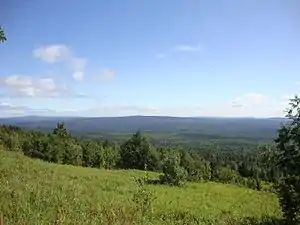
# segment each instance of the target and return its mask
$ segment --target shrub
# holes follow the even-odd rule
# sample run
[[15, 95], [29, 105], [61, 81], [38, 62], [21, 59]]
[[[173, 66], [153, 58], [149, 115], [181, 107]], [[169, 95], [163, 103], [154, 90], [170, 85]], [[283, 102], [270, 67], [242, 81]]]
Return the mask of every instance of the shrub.
[[163, 175], [161, 175], [159, 179], [161, 184], [167, 184], [177, 186], [182, 186], [186, 183], [188, 175], [187, 171], [182, 167], [180, 165], [180, 159], [176, 156], [171, 157], [171, 155], [164, 161], [163, 166]]
[[279, 196], [280, 204], [282, 208], [284, 218], [285, 218], [287, 223], [293, 225], [299, 224], [300, 218], [300, 181], [299, 177], [293, 176], [288, 176], [290, 177], [283, 178], [279, 184], [278, 185], [278, 192]]
[[142, 217], [146, 215], [147, 213], [152, 212], [152, 206], [153, 202], [155, 199], [154, 193], [146, 188], [146, 183], [148, 179], [149, 178], [136, 178], [135, 181], [137, 188], [137, 189], [133, 195], [133, 202], [135, 203], [137, 211], [138, 211], [141, 213]]

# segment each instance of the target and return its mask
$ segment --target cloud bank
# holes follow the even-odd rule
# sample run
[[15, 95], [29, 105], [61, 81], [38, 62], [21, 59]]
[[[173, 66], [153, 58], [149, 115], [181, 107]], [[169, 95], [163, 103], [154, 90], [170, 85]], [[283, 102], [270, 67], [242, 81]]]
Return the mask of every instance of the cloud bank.
[[[125, 105], [100, 104], [100, 106], [83, 110], [72, 109], [64, 110], [45, 110], [39, 114], [41, 115], [58, 116], [81, 116], [94, 117], [117, 116], [145, 115], [162, 116], [178, 116], [197, 117], [201, 116], [218, 117], [280, 117], [285, 115], [285, 110], [289, 103], [289, 99], [292, 95], [283, 96], [278, 98], [274, 98], [258, 93], [248, 93], [229, 101], [219, 104], [214, 105], [174, 106], [159, 107], [151, 106]], [[39, 112], [38, 110], [19, 107], [23, 110], [23, 114], [26, 115]], [[2, 108], [7, 107], [7, 108], [12, 106], [2, 106]]]
[[36, 49], [33, 52], [34, 57], [35, 57], [45, 62], [53, 64], [56, 63], [60, 62], [65, 64], [67, 68], [71, 71], [72, 75], [73, 78], [77, 81], [81, 81], [84, 79], [86, 66], [87, 64], [87, 59], [85, 58], [75, 56], [75, 55], [66, 45], [62, 45], [56, 44], [58, 45], [43, 46]]
[[39, 98], [56, 98], [61, 97], [59, 98], [72, 97], [84, 97], [84, 95], [78, 94], [67, 88], [65, 85], [63, 86], [58, 85], [52, 78], [37, 78], [29, 76], [23, 75], [14, 75], [0, 78], [0, 86], [2, 90], [6, 90], [5, 95], [9, 97], [16, 97]]

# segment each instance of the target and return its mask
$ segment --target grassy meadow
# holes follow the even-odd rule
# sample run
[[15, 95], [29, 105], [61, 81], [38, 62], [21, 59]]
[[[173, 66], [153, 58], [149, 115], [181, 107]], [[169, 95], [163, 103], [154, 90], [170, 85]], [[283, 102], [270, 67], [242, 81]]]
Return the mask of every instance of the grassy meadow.
[[[134, 182], [134, 177], [144, 177], [146, 172], [131, 170], [103, 170], [47, 163], [42, 161], [28, 158], [18, 153], [4, 151], [0, 150], [0, 211], [4, 216], [5, 225], [26, 224], [31, 225], [66, 224], [199, 224], [248, 224], [245, 218], [253, 218], [260, 221], [263, 217], [280, 217], [280, 211], [277, 198], [273, 193], [261, 192], [236, 186], [209, 182], [205, 183], [189, 183], [183, 187], [173, 187], [161, 185], [144, 185], [140, 187]], [[151, 177], [157, 177], [157, 173], [147, 173]], [[148, 210], [140, 210], [144, 207]], [[146, 206], [148, 201], [150, 205]]]

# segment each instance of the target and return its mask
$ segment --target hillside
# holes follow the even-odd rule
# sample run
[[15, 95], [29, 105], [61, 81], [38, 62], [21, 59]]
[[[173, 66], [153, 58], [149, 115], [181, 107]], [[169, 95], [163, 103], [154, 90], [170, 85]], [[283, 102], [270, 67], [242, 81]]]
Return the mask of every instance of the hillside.
[[[158, 185], [147, 185], [146, 190], [154, 192], [153, 211], [142, 215], [140, 211], [141, 205], [134, 202], [133, 197], [139, 190], [131, 178], [144, 176], [144, 172], [131, 170], [103, 170], [53, 164], [34, 159], [30, 159], [18, 153], [8, 152], [0, 150], [0, 212], [5, 215], [5, 225], [17, 224], [135, 224], [232, 224], [232, 220], [242, 221], [247, 217], [259, 219], [264, 216], [277, 217], [280, 213], [276, 196], [270, 193], [260, 192], [231, 185], [220, 184], [211, 182], [203, 183], [189, 183], [183, 188]], [[154, 172], [149, 176], [157, 176]]]

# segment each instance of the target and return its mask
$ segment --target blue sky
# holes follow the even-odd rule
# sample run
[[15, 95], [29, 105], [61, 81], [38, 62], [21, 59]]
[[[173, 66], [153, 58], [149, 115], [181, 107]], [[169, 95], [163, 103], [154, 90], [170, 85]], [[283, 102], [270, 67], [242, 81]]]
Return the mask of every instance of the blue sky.
[[136, 115], [205, 116], [250, 116], [263, 117], [284, 115], [283, 111], [287, 105], [287, 99], [300, 91], [300, 2], [296, 0], [285, 1], [277, 0], [252, 1], [226, 0], [207, 1], [193, 0], [153, 0], [149, 1], [129, 0], [78, 1], [64, 0], [39, 1], [5, 0], [0, 2], [0, 24], [5, 30], [8, 41], [0, 45], [0, 116], [41, 115], [117, 116]]

